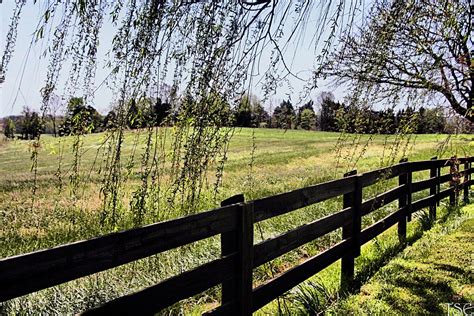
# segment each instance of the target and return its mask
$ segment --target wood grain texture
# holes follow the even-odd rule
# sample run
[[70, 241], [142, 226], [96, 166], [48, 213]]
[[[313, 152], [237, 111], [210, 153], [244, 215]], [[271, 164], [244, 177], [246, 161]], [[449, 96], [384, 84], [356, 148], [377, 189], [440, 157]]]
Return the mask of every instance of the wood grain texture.
[[348, 208], [334, 214], [329, 215], [325, 217], [304, 225], [282, 234], [274, 238], [262, 242], [254, 246], [254, 267], [257, 267], [286, 253], [294, 249], [328, 233], [350, 222], [352, 215], [352, 208]]
[[81, 315], [152, 315], [169, 306], [183, 299], [190, 297], [231, 278], [233, 273], [233, 268], [235, 264], [236, 254], [229, 256], [214, 260], [190, 271], [185, 272], [138, 292], [118, 298], [98, 307], [85, 312]]
[[273, 279], [265, 283], [254, 289], [253, 304], [253, 311], [257, 310], [284, 293], [328, 266], [339, 259], [350, 249], [352, 242], [351, 240], [344, 240], [319, 254], [294, 267]]
[[81, 241], [49, 249], [12, 257], [0, 260], [0, 301], [3, 301], [59, 284], [111, 268], [202, 239], [235, 229], [237, 210], [237, 206], [229, 206], [223, 208], [139, 228], [112, 234], [85, 241]]
[[305, 188], [296, 190], [257, 200], [254, 201], [255, 217], [255, 222], [257, 222], [273, 217], [284, 214], [297, 209], [338, 196], [347, 193], [351, 192], [355, 180], [355, 176], [345, 178], [323, 183]]
[[407, 185], [403, 184], [399, 186], [380, 194], [373, 198], [369, 200], [363, 202], [361, 208], [361, 215], [363, 216], [368, 214], [375, 210], [376, 210], [398, 199], [402, 194], [406, 194]]

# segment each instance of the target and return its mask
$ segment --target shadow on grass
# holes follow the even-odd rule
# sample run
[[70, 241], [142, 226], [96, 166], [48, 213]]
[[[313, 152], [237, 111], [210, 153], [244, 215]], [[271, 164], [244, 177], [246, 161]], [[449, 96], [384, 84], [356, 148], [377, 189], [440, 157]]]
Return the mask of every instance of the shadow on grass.
[[[415, 214], [415, 216], [420, 224], [421, 225], [417, 225], [413, 233], [407, 236], [405, 243], [399, 243], [388, 245], [379, 239], [376, 240], [374, 244], [378, 255], [373, 259], [365, 261], [360, 268], [354, 279], [354, 283], [348, 287], [341, 288], [339, 295], [342, 298], [352, 294], [358, 293], [361, 286], [369, 280], [380, 268], [384, 266], [404, 249], [414, 243], [422, 237], [425, 231], [429, 230], [434, 225], [434, 220], [430, 219], [429, 215], [426, 211]], [[453, 216], [461, 215], [461, 207], [456, 206], [446, 208], [446, 210], [438, 220], [439, 222], [443, 223]]]
[[[386, 235], [374, 240], [368, 251], [370, 255], [358, 257], [362, 261], [357, 264], [358, 270], [353, 283], [345, 288], [336, 288], [332, 285], [324, 282], [310, 282], [300, 287], [295, 299], [299, 307], [298, 314], [305, 314], [316, 315], [320, 314], [341, 300], [359, 292], [362, 285], [366, 283], [378, 271], [408, 246], [412, 245], [422, 237], [426, 231], [433, 227], [435, 221], [430, 217], [427, 211], [415, 213], [413, 223], [416, 217], [416, 223], [404, 243], [397, 242], [397, 235]], [[443, 314], [443, 303], [454, 302], [465, 303], [464, 299], [456, 298], [456, 294], [449, 284], [450, 277], [433, 280], [430, 274], [441, 270], [442, 275], [456, 275], [464, 277], [466, 272], [461, 268], [445, 263], [429, 263], [427, 269], [422, 271], [417, 276], [418, 270], [414, 272], [396, 264], [389, 268], [392, 277], [390, 282], [391, 288], [399, 287], [404, 294], [419, 301], [420, 309], [427, 311], [431, 314]], [[410, 306], [394, 293], [387, 292], [383, 296], [396, 314], [406, 315], [414, 313]], [[458, 216], [462, 213], [460, 206], [446, 208], [438, 214], [438, 223], [443, 223], [452, 218]], [[394, 234], [393, 230], [388, 234]], [[412, 274], [416, 275], [413, 279]]]
[[[466, 299], [458, 295], [450, 284], [456, 277], [460, 278], [467, 273], [465, 270], [449, 265], [432, 265], [431, 263], [426, 267], [410, 267], [399, 264], [394, 264], [389, 268], [390, 275], [394, 275], [394, 278], [385, 279], [385, 289], [381, 295], [386, 303], [390, 305], [392, 311], [401, 315], [408, 315], [426, 313], [440, 315], [447, 312], [442, 308], [443, 304], [452, 303], [469, 303]], [[438, 271], [433, 272], [433, 268]]]

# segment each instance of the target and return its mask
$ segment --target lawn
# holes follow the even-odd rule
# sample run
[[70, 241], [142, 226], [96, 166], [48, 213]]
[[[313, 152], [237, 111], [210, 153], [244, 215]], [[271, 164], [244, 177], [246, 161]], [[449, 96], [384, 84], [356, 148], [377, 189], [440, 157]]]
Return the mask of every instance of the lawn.
[[[107, 134], [94, 134], [83, 137], [79, 160], [72, 152], [75, 137], [56, 138], [44, 135], [39, 150], [36, 184], [31, 169], [32, 144], [27, 141], [0, 141], [0, 258], [100, 235], [108, 232], [132, 227], [130, 212], [130, 198], [140, 184], [141, 167], [139, 162], [145, 143], [145, 133], [127, 132], [122, 153], [124, 180], [121, 184], [121, 219], [115, 227], [104, 227], [98, 223], [102, 209], [101, 192], [105, 154], [103, 143]], [[340, 177], [345, 172], [355, 168], [362, 172], [384, 166], [405, 156], [412, 160], [428, 159], [435, 155], [449, 157], [454, 154], [461, 156], [474, 154], [473, 135], [420, 135], [411, 137], [342, 135], [338, 133], [268, 129], [236, 129], [230, 144], [221, 187], [214, 193], [215, 174], [210, 170], [198, 205], [191, 210], [170, 207], [165, 197], [170, 173], [170, 140], [172, 128], [161, 132], [165, 141], [160, 187], [161, 197], [146, 214], [145, 223], [169, 219], [189, 213], [216, 207], [222, 199], [243, 192], [247, 200], [274, 194]], [[42, 291], [5, 303], [3, 307], [5, 313], [14, 314], [34, 310], [40, 313], [68, 313], [80, 311], [104, 301], [138, 290], [183, 271], [218, 257], [220, 252], [218, 237], [203, 241]], [[256, 225], [256, 241], [270, 237], [339, 210], [342, 206], [341, 199], [332, 199]], [[256, 284], [283, 270], [301, 258], [309, 256], [340, 240], [341, 231], [335, 231], [286, 255], [255, 271], [254, 279]], [[173, 312], [197, 312], [215, 305], [218, 300], [218, 287], [171, 308]], [[365, 227], [395, 208], [393, 202], [364, 220]], [[372, 187], [364, 193], [366, 198], [397, 184], [396, 179]], [[79, 185], [74, 196], [70, 184], [74, 179], [73, 167], [78, 169]], [[427, 176], [421, 173], [415, 177]]]
[[338, 303], [330, 309], [329, 314], [346, 314], [365, 315], [369, 314], [386, 315], [462, 315], [461, 310], [466, 314], [472, 313], [474, 298], [474, 275], [472, 257], [474, 253], [474, 205], [471, 204], [450, 214], [451, 219], [437, 225], [416, 242], [379, 271], [370, 281], [361, 288], [360, 294], [352, 296]]

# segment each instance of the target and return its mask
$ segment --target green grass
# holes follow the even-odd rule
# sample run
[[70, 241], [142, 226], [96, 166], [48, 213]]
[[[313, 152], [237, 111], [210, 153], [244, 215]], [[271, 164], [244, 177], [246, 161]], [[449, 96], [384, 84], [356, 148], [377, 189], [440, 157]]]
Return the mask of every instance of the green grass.
[[[98, 220], [102, 205], [100, 191], [104, 154], [97, 151], [105, 137], [103, 133], [84, 136], [80, 164], [80, 188], [78, 197], [71, 196], [70, 178], [73, 155], [72, 150], [73, 137], [57, 138], [46, 136], [42, 138], [38, 161], [37, 192], [32, 200], [33, 178], [31, 167], [31, 143], [27, 141], [0, 141], [0, 258], [46, 248], [107, 233], [114, 229], [98, 225]], [[404, 153], [402, 149], [394, 151], [394, 157], [387, 157], [393, 137], [375, 136], [364, 146], [369, 139], [366, 134], [353, 145], [350, 138], [343, 146], [336, 147], [340, 135], [336, 133], [267, 129], [237, 129], [231, 142], [222, 185], [214, 200], [213, 191], [214, 172], [208, 174], [208, 185], [204, 189], [200, 203], [194, 212], [215, 207], [224, 199], [238, 193], [244, 193], [247, 200], [271, 195], [341, 177], [343, 173], [355, 167], [362, 172], [380, 167], [390, 158], [397, 162]], [[216, 237], [132, 263], [7, 302], [3, 307], [6, 314], [27, 313], [32, 310], [39, 313], [67, 313], [78, 312], [101, 302], [138, 290], [218, 257], [220, 250], [219, 241]], [[256, 242], [276, 235], [339, 210], [342, 206], [342, 198], [336, 198], [260, 223], [255, 229]], [[129, 205], [130, 197], [139, 184], [140, 172], [139, 157], [143, 151], [145, 135], [127, 131], [123, 151], [123, 161], [127, 161], [133, 151], [134, 139], [138, 139], [134, 163], [130, 165], [129, 174], [121, 185], [122, 217], [116, 229], [124, 229], [132, 227]], [[304, 258], [315, 254], [342, 239], [338, 230], [288, 253], [254, 272], [255, 285], [295, 264]], [[437, 153], [438, 146], [446, 139], [447, 135], [418, 135], [405, 154], [412, 160], [428, 159]], [[217, 287], [172, 308], [173, 312], [197, 312], [217, 304], [219, 297]], [[459, 135], [451, 138], [443, 157], [473, 155], [474, 151], [472, 135]], [[186, 209], [170, 209], [163, 197], [146, 215], [145, 224], [185, 215]], [[366, 199], [397, 185], [395, 179], [382, 182], [363, 191]], [[392, 203], [364, 218], [364, 228], [393, 210], [396, 205]], [[166, 159], [161, 186], [165, 191], [168, 184], [171, 128], [167, 132]], [[63, 148], [61, 180], [64, 187], [59, 191], [57, 173], [60, 148]], [[320, 275], [337, 275], [337, 267], [330, 267]], [[426, 177], [427, 173], [414, 174], [414, 179]], [[255, 151], [252, 158], [253, 133], [255, 133]], [[275, 303], [265, 309], [275, 312]], [[381, 266], [373, 264], [374, 271]], [[386, 156], [382, 162], [382, 152]]]
[[[416, 242], [384, 267], [366, 284], [361, 289], [360, 294], [354, 295], [340, 302], [327, 311], [328, 314], [346, 314], [365, 315], [369, 314], [386, 315], [446, 315], [448, 311], [448, 303], [472, 303], [474, 299], [474, 278], [472, 260], [474, 252], [474, 205], [470, 205], [463, 208], [460, 214], [451, 214], [451, 218], [447, 222], [439, 223]], [[452, 304], [450, 312], [452, 316], [455, 310]]]

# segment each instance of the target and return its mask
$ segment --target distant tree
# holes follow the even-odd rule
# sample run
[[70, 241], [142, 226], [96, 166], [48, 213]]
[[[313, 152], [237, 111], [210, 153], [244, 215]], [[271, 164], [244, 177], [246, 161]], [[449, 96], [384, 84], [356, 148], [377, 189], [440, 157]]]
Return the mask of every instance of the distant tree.
[[32, 111], [29, 107], [25, 107], [22, 113], [22, 115], [18, 129], [22, 139], [33, 139], [37, 138], [42, 134], [43, 128], [41, 120], [37, 112]]
[[252, 110], [252, 114], [251, 118], [252, 122], [252, 126], [257, 127], [268, 127], [270, 123], [270, 116], [266, 110], [264, 108], [260, 102], [255, 102], [257, 103], [253, 103]]
[[[311, 111], [315, 114], [314, 111], [313, 104], [315, 103], [311, 100], [310, 100], [302, 106], [298, 108], [296, 119], [296, 123], [297, 127], [301, 127], [301, 118], [302, 112], [306, 109], [310, 110]], [[316, 125], [316, 122], [314, 122], [313, 125]], [[315, 115], [315, 119], [316, 119], [316, 115]]]
[[14, 137], [15, 129], [15, 125], [13, 120], [9, 118], [7, 118], [4, 122], [3, 131], [4, 129], [4, 134], [7, 139], [13, 139]]
[[59, 128], [59, 136], [72, 135], [85, 134], [89, 133], [100, 132], [102, 127], [102, 117], [93, 107], [89, 105], [85, 107], [83, 98], [74, 97], [69, 100], [68, 104], [68, 108], [65, 119]]
[[234, 110], [234, 126], [243, 127], [260, 127], [261, 125], [265, 126], [268, 125], [270, 117], [263, 107], [255, 95], [244, 94], [241, 99], [239, 103]]
[[171, 114], [172, 108], [171, 104], [167, 102], [162, 102], [161, 98], [157, 98], [152, 108], [152, 112], [151, 117], [153, 126], [161, 126], [169, 116]]
[[302, 111], [301, 110], [299, 126], [303, 129], [307, 130], [314, 129], [315, 127], [316, 120], [316, 116], [314, 110], [313, 110], [306, 108]]
[[319, 126], [322, 131], [339, 131], [338, 123], [337, 119], [339, 114], [343, 111], [344, 106], [334, 100], [334, 96], [332, 93], [324, 92], [319, 95], [320, 113], [320, 121]]
[[418, 114], [413, 107], [409, 106], [407, 108], [399, 110], [396, 115], [396, 118], [397, 132], [402, 133], [416, 133], [418, 124], [419, 122], [418, 118]]
[[103, 129], [112, 129], [118, 127], [117, 116], [115, 112], [116, 111], [111, 110], [104, 118], [102, 122]]
[[135, 100], [133, 99], [129, 101], [129, 105], [127, 113], [127, 124], [129, 128], [133, 129], [137, 129], [142, 127], [144, 119], [143, 114], [143, 113], [138, 107]]
[[249, 95], [245, 94], [246, 95], [243, 95], [240, 101], [234, 111], [234, 125], [238, 127], [251, 127], [252, 125], [252, 109], [251, 100]]
[[421, 107], [418, 112], [418, 126], [417, 133], [424, 134], [442, 133], [445, 132], [446, 126], [446, 118], [443, 109], [439, 107], [426, 109]]
[[44, 131], [44, 133], [46, 133], [52, 134], [56, 137], [58, 133], [58, 126], [60, 122], [60, 119], [58, 122], [58, 118], [57, 114], [60, 108], [62, 107], [63, 103], [63, 99], [59, 96], [53, 93], [52, 93], [49, 98], [48, 106], [47, 110], [46, 117], [49, 120], [45, 122]]
[[235, 126], [240, 127], [249, 127], [252, 125], [251, 122], [251, 113], [250, 104], [246, 102], [240, 102], [238, 106], [235, 111]]
[[396, 132], [396, 122], [394, 110], [391, 108], [387, 108], [387, 109], [379, 111], [378, 116], [378, 118], [376, 126], [376, 132], [382, 134], [392, 134]]
[[289, 100], [287, 101], [283, 101], [280, 105], [275, 108], [272, 116], [271, 123], [272, 127], [287, 129], [290, 129], [296, 127], [295, 123], [296, 121], [296, 117], [295, 112], [293, 106]]

